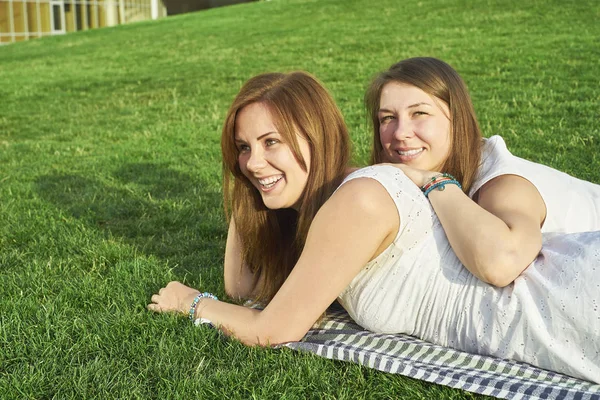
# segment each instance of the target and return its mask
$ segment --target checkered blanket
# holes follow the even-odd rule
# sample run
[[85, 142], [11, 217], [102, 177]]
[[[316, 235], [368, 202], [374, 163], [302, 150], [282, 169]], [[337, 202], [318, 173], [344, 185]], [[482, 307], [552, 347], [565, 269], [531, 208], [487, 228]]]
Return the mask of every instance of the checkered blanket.
[[600, 386], [584, 381], [534, 367], [528, 364], [472, 354], [435, 345], [407, 335], [376, 334], [365, 330], [352, 321], [346, 312], [340, 307], [328, 310], [326, 317], [299, 342], [288, 343], [283, 346], [296, 350], [311, 352], [330, 359], [354, 362], [381, 371], [400, 374], [410, 377], [486, 395], [509, 399], [562, 399], [600, 400]]

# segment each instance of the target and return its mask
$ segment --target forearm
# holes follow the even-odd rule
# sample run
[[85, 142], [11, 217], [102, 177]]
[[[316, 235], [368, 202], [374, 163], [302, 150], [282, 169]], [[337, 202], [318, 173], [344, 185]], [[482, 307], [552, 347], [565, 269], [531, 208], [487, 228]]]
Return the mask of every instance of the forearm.
[[443, 227], [447, 237], [454, 251], [465, 267], [478, 278], [486, 282], [499, 286], [505, 286], [514, 280], [528, 265], [531, 261], [528, 255], [521, 250], [528, 248], [503, 220], [481, 207], [462, 192], [459, 187], [447, 184], [444, 191], [433, 190], [429, 195], [430, 201]]
[[[288, 277], [264, 310], [258, 310], [226, 303], [201, 296], [193, 311], [195, 318], [206, 318], [223, 331], [248, 345], [271, 345], [300, 340], [308, 331], [319, 317], [368, 262], [385, 250], [397, 235], [400, 223], [395, 204], [386, 190], [375, 180], [364, 178], [353, 180], [343, 185], [321, 208], [312, 222], [302, 254]], [[171, 312], [188, 313], [199, 291], [177, 282], [171, 282], [152, 296], [148, 309], [157, 312]]]
[[207, 298], [202, 299], [196, 310], [195, 317], [208, 319], [219, 329], [229, 336], [233, 336], [244, 344], [252, 346], [256, 345], [265, 346], [273, 345], [297, 339], [298, 338], [288, 338], [283, 335], [276, 335], [266, 329], [266, 325], [262, 323], [261, 310], [240, 306], [225, 302]]
[[[147, 306], [149, 310], [156, 312], [175, 312], [189, 317], [191, 311], [193, 319], [202, 318], [208, 319], [216, 326], [227, 334], [235, 337], [247, 345], [266, 345], [278, 343], [289, 340], [285, 335], [289, 336], [289, 324], [286, 325], [284, 319], [265, 318], [264, 311], [244, 307], [216, 300], [209, 294], [202, 294], [197, 290], [174, 280], [168, 284], [151, 297], [151, 303]], [[300, 334], [306, 333], [307, 329]]]

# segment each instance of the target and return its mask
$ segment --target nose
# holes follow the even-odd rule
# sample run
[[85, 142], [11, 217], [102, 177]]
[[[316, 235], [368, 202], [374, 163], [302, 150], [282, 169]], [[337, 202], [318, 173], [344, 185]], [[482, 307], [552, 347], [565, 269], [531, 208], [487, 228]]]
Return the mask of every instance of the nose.
[[396, 124], [394, 132], [394, 138], [400, 141], [404, 140], [415, 135], [413, 131], [411, 122], [409, 120], [401, 118], [396, 119]]
[[246, 163], [246, 168], [251, 172], [256, 172], [265, 167], [267, 163], [266, 162], [263, 152], [259, 149], [253, 149], [250, 153]]

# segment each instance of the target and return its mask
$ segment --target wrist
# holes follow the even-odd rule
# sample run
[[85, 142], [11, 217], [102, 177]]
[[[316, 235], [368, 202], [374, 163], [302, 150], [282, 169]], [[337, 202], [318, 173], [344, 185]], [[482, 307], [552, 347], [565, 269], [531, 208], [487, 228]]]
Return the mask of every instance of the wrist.
[[[212, 294], [207, 292], [197, 293], [192, 300], [189, 307], [188, 314], [189, 317], [192, 322], [196, 320], [200, 315], [201, 309], [204, 308], [206, 299], [219, 300], [216, 296]], [[200, 308], [200, 303], [205, 303], [201, 306]]]
[[458, 188], [462, 189], [461, 184], [450, 174], [445, 173], [443, 174], [439, 174], [434, 176], [430, 179], [422, 186], [420, 188], [425, 196], [428, 197], [431, 192], [435, 190], [440, 191], [444, 191], [447, 184], [459, 186]]
[[180, 300], [179, 310], [180, 312], [185, 314], [189, 313], [190, 306], [194, 301], [195, 297], [201, 292], [194, 290], [188, 294]]
[[442, 176], [444, 175], [440, 172], [432, 171], [427, 171], [427, 172], [423, 174], [422, 179], [419, 185], [418, 185], [421, 189], [429, 183], [433, 181], [437, 178]]
[[438, 196], [443, 197], [447, 197], [442, 193], [449, 190], [452, 191], [457, 190], [462, 193], [463, 193], [461, 185], [456, 181], [447, 181], [436, 187], [431, 189], [426, 196], [430, 201], [434, 198], [438, 199]]

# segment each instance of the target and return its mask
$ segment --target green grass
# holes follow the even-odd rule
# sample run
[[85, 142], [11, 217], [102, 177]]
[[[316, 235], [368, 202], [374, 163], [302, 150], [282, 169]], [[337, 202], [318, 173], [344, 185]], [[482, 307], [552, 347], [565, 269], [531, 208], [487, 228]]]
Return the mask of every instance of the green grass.
[[480, 397], [465, 392], [286, 350], [249, 349], [209, 329], [197, 329], [179, 317], [151, 314], [144, 309], [152, 293], [172, 279], [223, 295], [222, 263], [226, 230], [220, 198], [220, 128], [226, 109], [243, 82], [255, 73], [306, 69], [320, 78], [334, 94], [352, 131], [356, 164], [366, 163], [371, 141], [361, 99], [370, 77], [399, 59], [427, 54], [446, 60], [462, 74], [470, 88], [485, 135], [502, 134], [514, 153], [600, 183], [599, 79], [600, 4], [595, 1], [461, 1], [280, 1], [226, 7], [149, 22], [0, 46], [0, 398], [412, 398], [416, 399]]

